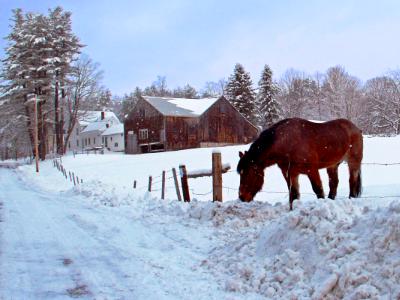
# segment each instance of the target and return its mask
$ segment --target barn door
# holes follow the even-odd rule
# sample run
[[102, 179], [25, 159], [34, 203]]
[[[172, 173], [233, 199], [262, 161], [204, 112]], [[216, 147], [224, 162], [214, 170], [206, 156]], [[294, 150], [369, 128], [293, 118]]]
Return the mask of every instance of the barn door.
[[137, 136], [133, 131], [129, 131], [127, 137], [127, 149], [128, 149], [127, 153], [138, 153], [138, 147]]

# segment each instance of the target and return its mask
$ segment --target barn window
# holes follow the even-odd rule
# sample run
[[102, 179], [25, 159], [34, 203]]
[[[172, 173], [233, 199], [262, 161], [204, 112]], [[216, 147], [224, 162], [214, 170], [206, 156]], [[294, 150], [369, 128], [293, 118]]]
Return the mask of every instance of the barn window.
[[148, 139], [148, 129], [140, 129], [139, 132], [139, 139], [143, 140]]
[[116, 143], [115, 142], [114, 147], [118, 147], [118, 143]]
[[139, 110], [139, 117], [144, 118], [145, 118], [145, 110], [146, 109], [142, 108], [140, 109]]

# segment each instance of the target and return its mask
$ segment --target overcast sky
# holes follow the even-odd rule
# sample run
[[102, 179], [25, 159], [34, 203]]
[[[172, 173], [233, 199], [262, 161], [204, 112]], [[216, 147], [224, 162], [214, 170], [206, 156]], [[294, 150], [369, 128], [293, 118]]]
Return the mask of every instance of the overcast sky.
[[[254, 84], [258, 80], [264, 64], [269, 64], [273, 70], [275, 78], [279, 78], [289, 67], [310, 73], [318, 71], [325, 72], [328, 67], [340, 64], [350, 73], [364, 80], [383, 74], [391, 69], [400, 68], [400, 1], [361, 1], [342, 0], [328, 1], [321, 0], [241, 1], [180, 0], [148, 1], [116, 0], [112, 1], [66, 0], [0, 0], [0, 36], [5, 37], [9, 32], [11, 9], [19, 7], [26, 11], [43, 12], [58, 5], [72, 12], [73, 28], [74, 32], [86, 46], [83, 51], [100, 64], [105, 73], [104, 84], [115, 94], [129, 93], [137, 86], [144, 87], [150, 85], [158, 75], [166, 76], [169, 87], [173, 88], [188, 83], [200, 89], [206, 81], [216, 81], [231, 74], [235, 63], [240, 62], [251, 73]], [[0, 40], [0, 57], [4, 57], [5, 40]]]

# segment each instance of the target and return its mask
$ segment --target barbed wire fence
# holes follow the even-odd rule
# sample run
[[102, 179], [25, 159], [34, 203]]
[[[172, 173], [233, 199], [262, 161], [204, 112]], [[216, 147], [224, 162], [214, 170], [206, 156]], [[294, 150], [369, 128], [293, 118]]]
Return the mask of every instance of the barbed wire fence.
[[73, 181], [74, 186], [83, 184], [83, 179], [77, 176], [75, 172], [71, 171], [67, 171], [62, 162], [62, 161], [61, 157], [58, 158], [54, 158], [53, 161], [53, 167], [58, 169], [57, 170], [64, 176], [67, 181], [69, 177], [69, 179], [72, 184]]
[[[144, 182], [139, 186], [137, 180], [133, 180], [133, 189], [136, 191], [146, 191], [152, 193], [161, 193], [159, 198], [165, 199], [166, 192], [171, 193], [175, 192], [178, 200], [181, 201], [190, 202], [190, 195], [205, 197], [211, 195], [213, 201], [223, 201], [223, 189], [227, 194], [238, 193], [238, 186], [235, 187], [222, 184], [222, 174], [231, 173], [236, 173], [236, 170], [232, 169], [226, 164], [223, 165], [221, 155], [218, 151], [212, 154], [212, 170], [195, 170], [188, 173], [185, 165], [179, 165], [179, 175], [174, 167], [169, 170], [163, 170], [160, 175], [154, 176], [149, 176], [148, 182]], [[62, 157], [55, 157], [53, 160], [53, 166], [62, 174], [65, 179], [70, 181], [75, 186], [83, 184], [83, 179], [76, 174], [76, 172], [71, 171], [67, 171], [62, 162]], [[200, 177], [211, 177], [211, 189], [204, 191], [199, 191], [189, 185], [189, 179], [198, 178]], [[362, 162], [361, 164], [367, 166], [380, 166], [385, 167], [400, 166], [400, 162]], [[358, 197], [361, 199], [369, 199], [400, 198], [400, 193], [392, 195], [369, 195]], [[276, 191], [270, 191], [262, 190], [257, 193], [268, 195], [281, 194], [288, 198], [288, 190]], [[303, 195], [316, 195], [312, 192], [302, 192]], [[335, 199], [345, 199], [348, 197], [338, 197]]]
[[[174, 185], [170, 185], [166, 186], [162, 179], [162, 175], [154, 176], [156, 177], [149, 176], [149, 183], [136, 187], [137, 190], [142, 190], [146, 189], [150, 192], [159, 192], [161, 191], [164, 196], [166, 190], [175, 189], [179, 193], [180, 188], [187, 183], [188, 187], [186, 193], [190, 195], [205, 197], [206, 196], [213, 195], [213, 201], [222, 201], [222, 190], [226, 191], [226, 193], [238, 193], [238, 186], [234, 187], [226, 185], [222, 185], [222, 179], [214, 185], [213, 179], [215, 171], [214, 169], [208, 171], [202, 170], [189, 172], [185, 171], [186, 167], [182, 168], [183, 164], [180, 167], [180, 174], [181, 187], [179, 187], [176, 181]], [[212, 181], [210, 190], [202, 191], [197, 190], [188, 184], [188, 179], [199, 177], [212, 177], [211, 180]], [[392, 166], [400, 166], [400, 162], [363, 162], [362, 165], [370, 166], [373, 165], [389, 167]], [[369, 199], [400, 198], [400, 193], [393, 195], [369, 195], [358, 197], [361, 199]], [[258, 193], [269, 195], [284, 195], [286, 200], [288, 197], [288, 190], [276, 191], [270, 191], [262, 190]], [[220, 163], [217, 167], [219, 166], [221, 175], [224, 173], [236, 173], [236, 170], [231, 169]], [[214, 191], [220, 189], [220, 200], [215, 200]], [[301, 195], [307, 195], [314, 196], [314, 192], [302, 192]], [[172, 175], [164, 178], [169, 182], [175, 177]], [[172, 174], [174, 170], [164, 171], [168, 174]], [[346, 199], [349, 197], [336, 197], [336, 199]], [[190, 196], [183, 200], [189, 202], [190, 200]], [[181, 193], [185, 194], [183, 188]], [[160, 180], [153, 181], [158, 178]], [[153, 187], [157, 185], [157, 189]], [[160, 183], [162, 187], [159, 187]], [[160, 198], [164, 200], [164, 197]]]

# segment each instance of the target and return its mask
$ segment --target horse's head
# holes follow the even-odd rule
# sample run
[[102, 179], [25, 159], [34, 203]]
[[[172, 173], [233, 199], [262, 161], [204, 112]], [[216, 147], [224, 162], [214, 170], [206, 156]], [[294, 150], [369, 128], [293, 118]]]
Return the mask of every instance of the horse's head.
[[264, 170], [261, 166], [256, 164], [255, 162], [250, 156], [246, 150], [245, 153], [239, 152], [240, 159], [237, 167], [237, 171], [240, 176], [239, 198], [244, 202], [248, 202], [252, 201], [254, 197], [261, 189], [263, 185], [264, 181]]

